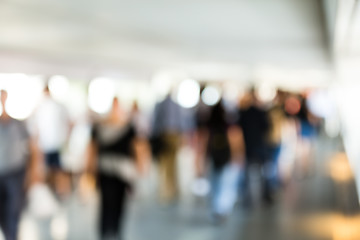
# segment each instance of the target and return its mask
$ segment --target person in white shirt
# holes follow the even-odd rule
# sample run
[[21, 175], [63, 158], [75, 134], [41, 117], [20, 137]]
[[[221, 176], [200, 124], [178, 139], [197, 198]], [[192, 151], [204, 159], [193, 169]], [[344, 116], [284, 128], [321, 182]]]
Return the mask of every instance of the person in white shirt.
[[39, 146], [42, 151], [46, 165], [48, 174], [47, 174], [49, 183], [57, 195], [64, 194], [68, 187], [64, 187], [64, 182], [66, 182], [66, 175], [63, 169], [61, 159], [61, 152], [65, 145], [70, 134], [71, 128], [71, 122], [66, 107], [53, 99], [50, 94], [49, 88], [46, 86], [44, 90], [44, 96], [36, 110], [34, 115], [35, 131], [35, 135], [38, 141]]

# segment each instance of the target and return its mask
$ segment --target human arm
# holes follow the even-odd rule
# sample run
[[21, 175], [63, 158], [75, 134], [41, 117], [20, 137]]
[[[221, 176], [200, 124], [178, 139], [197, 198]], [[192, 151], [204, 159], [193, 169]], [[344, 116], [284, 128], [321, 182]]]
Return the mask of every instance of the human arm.
[[42, 182], [45, 180], [45, 175], [44, 160], [43, 155], [40, 150], [37, 143], [34, 138], [29, 138], [28, 142], [29, 154], [29, 161], [26, 170], [25, 188], [27, 189], [31, 187], [33, 185], [37, 183]]

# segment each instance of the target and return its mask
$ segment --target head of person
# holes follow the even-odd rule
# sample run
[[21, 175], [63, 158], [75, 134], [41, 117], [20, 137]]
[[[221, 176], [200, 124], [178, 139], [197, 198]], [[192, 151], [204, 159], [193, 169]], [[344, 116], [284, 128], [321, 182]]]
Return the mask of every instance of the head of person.
[[121, 105], [119, 99], [116, 97], [114, 97], [112, 101], [112, 103], [110, 111], [110, 116], [114, 117], [115, 115], [119, 117], [121, 115], [123, 115], [123, 113]]
[[255, 86], [252, 86], [249, 91], [249, 93], [252, 103], [254, 103], [258, 100], [256, 92], [256, 90]]
[[138, 102], [135, 100], [134, 102], [133, 100], [132, 107], [132, 112], [138, 112], [139, 110]]
[[8, 94], [6, 90], [2, 90], [0, 91], [1, 105], [4, 110], [5, 108], [6, 103], [8, 95]]
[[114, 111], [119, 109], [120, 108], [119, 99], [116, 97], [114, 97], [112, 101], [112, 105], [111, 110]]
[[239, 107], [243, 109], [246, 109], [253, 105], [253, 104], [255, 100], [255, 94], [253, 89], [251, 89], [244, 93], [244, 95], [240, 97], [239, 102]]
[[45, 96], [50, 96], [50, 90], [48, 85], [45, 86], [43, 91]]

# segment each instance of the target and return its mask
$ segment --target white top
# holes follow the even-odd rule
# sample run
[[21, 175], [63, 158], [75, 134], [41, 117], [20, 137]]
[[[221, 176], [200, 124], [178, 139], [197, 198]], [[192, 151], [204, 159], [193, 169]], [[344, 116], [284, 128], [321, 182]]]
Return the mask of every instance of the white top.
[[45, 96], [39, 105], [35, 113], [34, 118], [35, 126], [38, 137], [39, 143], [40, 148], [45, 152], [59, 151], [64, 145], [68, 135], [70, 126], [69, 121], [69, 117], [65, 107], [50, 97]]

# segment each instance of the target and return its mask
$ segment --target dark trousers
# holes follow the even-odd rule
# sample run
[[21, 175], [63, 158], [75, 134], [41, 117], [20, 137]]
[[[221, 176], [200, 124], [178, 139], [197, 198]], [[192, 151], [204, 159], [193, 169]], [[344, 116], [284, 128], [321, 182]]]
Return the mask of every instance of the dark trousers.
[[261, 191], [262, 199], [266, 202], [271, 202], [272, 198], [272, 195], [271, 180], [266, 174], [264, 168], [265, 170], [266, 165], [263, 163], [253, 163], [249, 162], [251, 163], [246, 163], [245, 168], [244, 176], [242, 180], [241, 187], [241, 193], [243, 196], [246, 205], [251, 204], [252, 199], [251, 195], [250, 186], [250, 173], [252, 168], [256, 168], [260, 171], [261, 179]]
[[260, 170], [262, 190], [262, 198], [266, 203], [272, 202], [272, 198], [271, 177], [267, 173], [267, 167], [270, 161], [265, 147], [257, 147], [259, 148], [254, 148], [247, 152], [245, 168], [244, 177], [242, 181], [241, 188], [241, 193], [243, 194], [246, 205], [251, 204], [251, 199], [250, 182], [250, 173], [252, 168], [257, 168]]
[[22, 169], [4, 174], [0, 175], [0, 226], [4, 234], [6, 240], [17, 240], [18, 227], [21, 213], [24, 201], [24, 182], [25, 170]]
[[122, 228], [123, 220], [125, 212], [126, 196], [126, 192], [129, 187], [128, 183], [116, 177], [103, 174], [99, 174], [99, 186], [101, 198], [100, 209], [100, 233], [102, 239], [109, 239], [122, 238]]
[[61, 169], [61, 162], [60, 151], [51, 151], [53, 152], [49, 152], [45, 153], [45, 160], [48, 168], [53, 169]]

